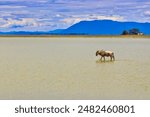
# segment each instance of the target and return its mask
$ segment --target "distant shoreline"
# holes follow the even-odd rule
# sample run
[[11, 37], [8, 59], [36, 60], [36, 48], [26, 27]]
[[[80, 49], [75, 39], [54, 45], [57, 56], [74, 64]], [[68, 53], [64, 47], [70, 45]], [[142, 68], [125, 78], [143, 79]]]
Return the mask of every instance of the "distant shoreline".
[[0, 39], [2, 37], [6, 38], [4, 37], [42, 37], [49, 38], [47, 37], [53, 38], [58, 37], [62, 38], [60, 37], [67, 37], [65, 38], [69, 37], [74, 38], [78, 37], [91, 38], [150, 38], [150, 35], [0, 35]]

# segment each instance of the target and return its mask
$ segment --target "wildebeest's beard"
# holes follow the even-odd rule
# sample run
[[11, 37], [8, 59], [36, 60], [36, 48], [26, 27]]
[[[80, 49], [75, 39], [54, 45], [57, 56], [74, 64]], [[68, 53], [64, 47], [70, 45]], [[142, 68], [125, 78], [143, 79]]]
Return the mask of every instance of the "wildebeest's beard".
[[97, 57], [99, 53], [99, 52], [97, 50], [96, 55]]

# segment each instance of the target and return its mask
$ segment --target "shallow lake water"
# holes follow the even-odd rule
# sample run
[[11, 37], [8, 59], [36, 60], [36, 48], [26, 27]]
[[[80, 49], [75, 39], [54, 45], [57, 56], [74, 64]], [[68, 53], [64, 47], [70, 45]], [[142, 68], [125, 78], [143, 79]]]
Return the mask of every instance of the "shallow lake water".
[[[57, 37], [53, 38], [35, 37], [14, 37], [10, 37], [6, 38], [1, 37], [0, 40], [0, 99], [150, 99], [150, 39], [137, 39], [128, 38], [130, 39], [116, 38], [85, 38], [81, 37], [73, 38]], [[112, 50], [115, 54], [116, 61], [112, 62], [107, 58], [106, 62], [99, 62], [100, 56], [96, 57], [95, 52], [99, 49]]]

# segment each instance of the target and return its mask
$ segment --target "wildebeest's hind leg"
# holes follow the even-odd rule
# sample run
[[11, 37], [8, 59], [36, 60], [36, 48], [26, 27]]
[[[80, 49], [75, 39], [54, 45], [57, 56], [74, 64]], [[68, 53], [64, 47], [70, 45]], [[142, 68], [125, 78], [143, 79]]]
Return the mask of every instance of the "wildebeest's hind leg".
[[112, 56], [114, 61], [115, 61], [115, 59], [114, 52]]

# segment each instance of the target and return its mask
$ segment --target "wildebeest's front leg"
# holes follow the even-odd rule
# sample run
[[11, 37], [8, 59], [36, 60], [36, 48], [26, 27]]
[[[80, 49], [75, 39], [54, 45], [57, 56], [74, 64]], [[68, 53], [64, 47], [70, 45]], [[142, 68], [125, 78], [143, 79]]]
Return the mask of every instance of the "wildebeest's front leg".
[[112, 61], [112, 56], [110, 56], [110, 60]]
[[105, 61], [105, 56], [103, 57], [104, 59], [104, 63]]

